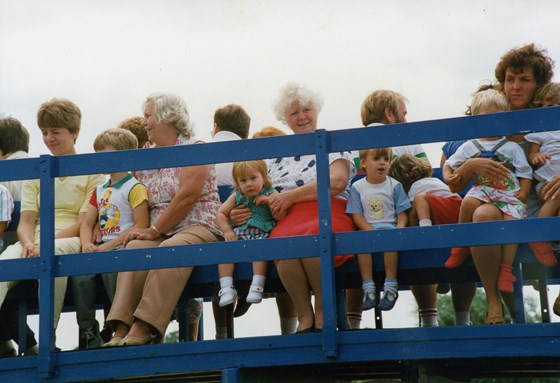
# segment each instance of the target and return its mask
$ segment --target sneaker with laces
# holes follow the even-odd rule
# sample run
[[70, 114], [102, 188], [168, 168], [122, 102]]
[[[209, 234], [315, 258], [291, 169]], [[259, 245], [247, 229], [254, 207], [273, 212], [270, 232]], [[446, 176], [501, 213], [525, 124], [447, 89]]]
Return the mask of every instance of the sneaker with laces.
[[83, 330], [80, 329], [79, 338], [79, 350], [100, 348], [103, 343], [100, 334], [98, 324], [94, 326]]
[[389, 290], [385, 290], [382, 298], [377, 306], [377, 308], [383, 311], [387, 311], [391, 310], [394, 306], [398, 298], [398, 292], [396, 291]]
[[364, 291], [363, 294], [362, 310], [365, 311], [369, 310], [377, 306], [377, 299], [375, 291]]
[[254, 285], [251, 285], [249, 291], [249, 292], [246, 298], [246, 302], [251, 303], [259, 303], [262, 301], [263, 297], [263, 291], [264, 291], [263, 287], [258, 286]]
[[237, 297], [237, 293], [236, 289], [232, 286], [220, 289], [218, 296], [220, 297], [219, 304], [220, 308], [231, 304], [234, 303]]

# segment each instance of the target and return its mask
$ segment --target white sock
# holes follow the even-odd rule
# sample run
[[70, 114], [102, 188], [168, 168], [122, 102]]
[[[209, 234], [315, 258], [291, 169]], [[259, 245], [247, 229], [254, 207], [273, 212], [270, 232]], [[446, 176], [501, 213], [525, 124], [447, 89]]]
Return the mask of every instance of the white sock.
[[297, 317], [280, 317], [281, 334], [284, 335], [294, 334], [296, 332], [298, 323]]
[[254, 275], [252, 281], [252, 285], [264, 288], [265, 283], [266, 279], [266, 276], [260, 275]]
[[432, 226], [432, 221], [429, 219], [421, 219], [419, 222], [419, 226]]
[[419, 312], [420, 323], [420, 327], [437, 327], [438, 325], [438, 317], [437, 308], [429, 308], [427, 309], [420, 309]]
[[233, 277], [223, 277], [219, 279], [221, 289], [222, 288], [232, 287], [233, 285]]
[[356, 329], [360, 329], [361, 325], [362, 315], [360, 312], [347, 312], [347, 319], [348, 327], [353, 330]]
[[455, 325], [458, 326], [467, 326], [471, 324], [470, 321], [470, 312], [468, 311], [458, 311], [456, 312], [455, 313]]

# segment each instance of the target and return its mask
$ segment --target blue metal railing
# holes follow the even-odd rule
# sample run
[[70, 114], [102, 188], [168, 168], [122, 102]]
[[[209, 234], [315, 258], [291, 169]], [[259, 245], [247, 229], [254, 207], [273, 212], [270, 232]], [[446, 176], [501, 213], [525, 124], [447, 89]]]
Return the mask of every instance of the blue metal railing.
[[[53, 381], [70, 381], [78, 375], [85, 380], [127, 376], [132, 371], [140, 375], [209, 369], [226, 369], [247, 366], [317, 363], [333, 360], [367, 360], [366, 352], [360, 355], [346, 351], [392, 341], [392, 347], [403, 346], [398, 336], [392, 338], [392, 332], [360, 335], [336, 332], [335, 286], [332, 255], [374, 251], [444, 248], [455, 246], [558, 240], [558, 218], [520, 221], [492, 222], [469, 225], [448, 225], [423, 228], [410, 228], [379, 232], [332, 233], [331, 226], [328, 167], [328, 152], [445, 141], [457, 139], [549, 130], [560, 120], [560, 107], [532, 110], [365, 128], [330, 131], [319, 130], [310, 134], [176, 147], [55, 157], [47, 155], [27, 160], [0, 161], [0, 180], [41, 179], [41, 256], [34, 259], [0, 261], [0, 280], [17, 280], [36, 279], [40, 280], [40, 347], [38, 356], [0, 360], [0, 376], [49, 378]], [[318, 235], [250, 241], [207, 244], [101, 253], [54, 256], [54, 178], [78, 175], [278, 157], [315, 153], [317, 159], [320, 230]], [[53, 287], [54, 277], [107, 272], [189, 266], [214, 265], [220, 263], [319, 256], [321, 260], [324, 315], [324, 332], [307, 337], [272, 337], [98, 350], [68, 353], [56, 353], [54, 347], [53, 314]], [[418, 343], [431, 341], [452, 343], [459, 330], [450, 329], [437, 333], [427, 332], [423, 329], [408, 329], [401, 332]], [[495, 338], [497, 355], [508, 355], [505, 344], [510, 335], [506, 329], [499, 329]], [[467, 333], [484, 338], [491, 336], [487, 329], [462, 329]], [[443, 350], [428, 352], [419, 346], [417, 357], [438, 357]], [[539, 348], [538, 355], [550, 355], [553, 349], [549, 343]], [[392, 357], [411, 357], [410, 353], [395, 349]], [[258, 349], [262, 355], [249, 363], [239, 356], [253, 357]], [[526, 332], [527, 337], [540, 337], [540, 333], [533, 328]], [[119, 371], [118, 362], [125, 362], [129, 370]], [[534, 348], [527, 347], [519, 354], [537, 352]], [[558, 336], [557, 332], [548, 330], [548, 336]], [[230, 354], [234, 348], [239, 357]], [[286, 350], [295, 351], [285, 356]]]

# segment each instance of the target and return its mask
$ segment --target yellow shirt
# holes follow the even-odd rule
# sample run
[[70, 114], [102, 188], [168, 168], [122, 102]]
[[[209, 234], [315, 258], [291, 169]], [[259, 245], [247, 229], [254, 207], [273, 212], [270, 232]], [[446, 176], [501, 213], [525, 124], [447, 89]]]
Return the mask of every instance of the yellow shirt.
[[[76, 223], [79, 214], [87, 211], [91, 195], [96, 186], [105, 182], [106, 178], [102, 175], [83, 175], [79, 176], [65, 177], [64, 179], [56, 178], [54, 186], [55, 192], [55, 210], [54, 214], [55, 222], [55, 234]], [[40, 214], [40, 181], [37, 179], [24, 181], [22, 189], [21, 212], [30, 211]], [[40, 224], [38, 216], [35, 226], [35, 238], [38, 238], [40, 231]]]

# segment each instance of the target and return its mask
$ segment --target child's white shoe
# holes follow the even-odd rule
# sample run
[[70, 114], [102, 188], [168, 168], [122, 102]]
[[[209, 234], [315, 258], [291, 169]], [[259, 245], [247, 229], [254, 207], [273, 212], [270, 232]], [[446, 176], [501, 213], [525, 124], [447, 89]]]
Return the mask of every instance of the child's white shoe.
[[237, 293], [236, 289], [232, 286], [228, 287], [226, 287], [219, 290], [218, 296], [220, 297], [219, 306], [222, 307], [232, 304], [235, 301], [237, 297]]
[[263, 287], [252, 285], [251, 284], [249, 292], [247, 296], [246, 301], [249, 303], [259, 303], [262, 301], [263, 297]]

